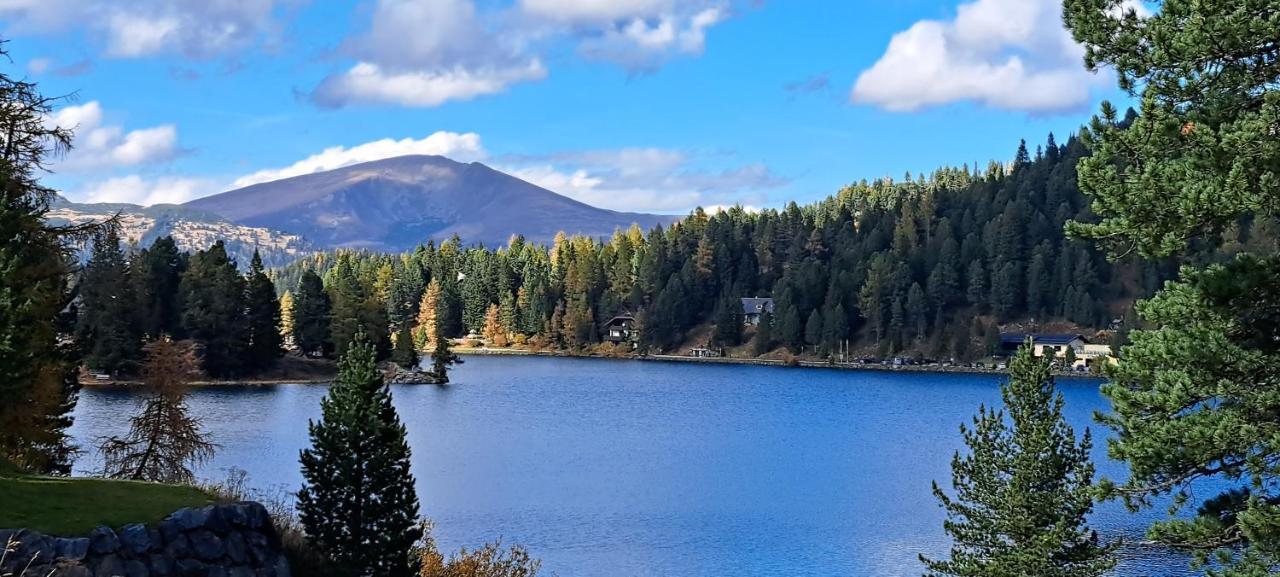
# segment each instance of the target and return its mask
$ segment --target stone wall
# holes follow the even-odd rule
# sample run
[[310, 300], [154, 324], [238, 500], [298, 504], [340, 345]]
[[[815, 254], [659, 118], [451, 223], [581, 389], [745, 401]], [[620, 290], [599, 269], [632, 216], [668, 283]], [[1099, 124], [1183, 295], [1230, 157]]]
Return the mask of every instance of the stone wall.
[[117, 531], [102, 526], [79, 538], [52, 537], [26, 530], [0, 530], [0, 545], [13, 542], [0, 567], [0, 576], [47, 577], [290, 577], [290, 569], [281, 549], [281, 544], [267, 511], [260, 503], [245, 502], [179, 510], [154, 526], [135, 524], [125, 526]]

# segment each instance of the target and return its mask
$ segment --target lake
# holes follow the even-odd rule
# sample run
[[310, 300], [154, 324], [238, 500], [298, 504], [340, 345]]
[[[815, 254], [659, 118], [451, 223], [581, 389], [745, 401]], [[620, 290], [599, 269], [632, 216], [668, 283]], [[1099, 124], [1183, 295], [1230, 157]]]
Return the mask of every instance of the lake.
[[[452, 373], [452, 386], [395, 386], [394, 401], [407, 427], [423, 513], [434, 519], [441, 548], [473, 547], [494, 539], [526, 545], [543, 562], [544, 574], [564, 577], [689, 575], [916, 576], [923, 572], [916, 556], [946, 552], [941, 512], [929, 489], [931, 480], [950, 482], [949, 458], [962, 445], [957, 426], [971, 418], [981, 403], [999, 403], [998, 376], [883, 372], [528, 357], [470, 357]], [[221, 449], [199, 475], [220, 480], [230, 466], [245, 469], [255, 487], [296, 489], [301, 481], [297, 454], [307, 443], [307, 420], [318, 417], [324, 385], [207, 387], [191, 391], [190, 404]], [[123, 433], [139, 399], [134, 390], [87, 387], [81, 396], [72, 433], [83, 446], [100, 436]], [[1127, 546], [1117, 576], [1189, 576], [1186, 559], [1153, 547]], [[1091, 425], [1092, 412], [1107, 408], [1095, 380], [1070, 379], [1059, 382], [1076, 433]], [[1092, 523], [1106, 536], [1140, 539], [1147, 522], [1162, 511], [1133, 514], [1110, 502], [1097, 509]], [[1126, 469], [1108, 460], [1100, 437], [1094, 452], [1100, 473], [1122, 478]], [[76, 469], [93, 470], [96, 457], [87, 453]]]

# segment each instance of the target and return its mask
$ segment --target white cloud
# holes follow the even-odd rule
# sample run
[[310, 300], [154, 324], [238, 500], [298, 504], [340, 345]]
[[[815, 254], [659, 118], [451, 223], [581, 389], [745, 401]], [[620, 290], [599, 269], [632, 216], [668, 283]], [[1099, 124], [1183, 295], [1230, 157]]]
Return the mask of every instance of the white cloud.
[[526, 54], [516, 36], [495, 32], [477, 12], [472, 0], [379, 0], [366, 31], [344, 42], [343, 51], [357, 59], [357, 63], [346, 71], [326, 77], [312, 94], [313, 100], [323, 106], [339, 107], [351, 104], [393, 104], [411, 107], [434, 107], [449, 101], [468, 100], [479, 96], [498, 93], [517, 83], [539, 81], [547, 75], [539, 58]]
[[162, 177], [150, 179], [137, 175], [129, 175], [88, 183], [79, 187], [72, 195], [81, 202], [98, 203], [129, 203], [147, 206], [157, 204], [178, 204], [221, 191], [216, 183], [208, 179], [175, 177]]
[[275, 41], [280, 33], [280, 17], [287, 7], [306, 0], [132, 0], [125, 2], [110, 0], [0, 0], [0, 17], [7, 18], [10, 33], [40, 33], [59, 32], [71, 29], [87, 29], [103, 43], [104, 54], [112, 57], [131, 58], [173, 53], [195, 58], [208, 58]]
[[469, 69], [461, 66], [442, 70], [419, 70], [388, 73], [376, 64], [361, 62], [343, 74], [326, 78], [313, 94], [313, 98], [319, 105], [338, 107], [353, 103], [387, 103], [410, 107], [435, 107], [449, 101], [465, 101], [480, 96], [503, 92], [514, 83], [542, 80], [547, 74], [540, 61], [534, 60], [522, 67]]
[[[959, 5], [953, 21], [924, 20], [893, 36], [885, 53], [872, 67], [863, 71], [851, 91], [851, 102], [875, 105], [892, 111], [909, 111], [959, 101], [971, 101], [998, 108], [1043, 112], [1065, 111], [1088, 105], [1091, 88], [1107, 81], [1083, 68], [1083, 51], [1062, 25], [1060, 0], [975, 0]], [[1125, 5], [1149, 16], [1150, 12], [1137, 0], [1126, 0]]]
[[464, 162], [481, 159], [486, 156], [478, 134], [440, 131], [420, 139], [405, 138], [401, 140], [383, 139], [366, 143], [349, 148], [341, 146], [332, 147], [283, 168], [262, 170], [239, 178], [234, 182], [234, 187], [239, 188], [254, 184], [334, 169], [359, 163], [406, 155], [435, 155], [446, 156], [456, 161]]
[[685, 152], [656, 148], [627, 148], [618, 150], [565, 153], [540, 157], [506, 159], [501, 164], [500, 169], [527, 181], [594, 206], [625, 211], [685, 212], [697, 206], [759, 205], [766, 202], [766, 191], [786, 185], [788, 181], [761, 164], [751, 164], [714, 169], [698, 167], [697, 159]]
[[46, 120], [47, 124], [73, 130], [75, 135], [72, 152], [57, 165], [64, 170], [88, 170], [142, 165], [170, 160], [179, 154], [176, 126], [169, 124], [128, 131], [117, 125], [103, 124], [104, 116], [101, 105], [95, 100], [82, 105], [63, 107]]
[[658, 68], [675, 54], [698, 55], [705, 50], [706, 30], [728, 18], [729, 0], [521, 0], [520, 9], [531, 21], [560, 27], [557, 33], [579, 37], [578, 53], [587, 58], [611, 62], [633, 71], [646, 71]]
[[53, 61], [49, 58], [33, 58], [28, 62], [27, 67], [28, 72], [34, 75], [42, 75], [53, 66]]

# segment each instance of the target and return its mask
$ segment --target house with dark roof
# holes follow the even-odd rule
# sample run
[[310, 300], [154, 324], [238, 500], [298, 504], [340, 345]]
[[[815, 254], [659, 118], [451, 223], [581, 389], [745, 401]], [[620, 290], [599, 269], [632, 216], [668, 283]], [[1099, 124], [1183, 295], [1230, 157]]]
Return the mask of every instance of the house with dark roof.
[[751, 298], [741, 298], [744, 325], [757, 326], [760, 322], [761, 315], [766, 312], [772, 315], [774, 311], [774, 302], [772, 298], [763, 298], [755, 297]]
[[1075, 361], [1071, 369], [1082, 370], [1099, 362], [1115, 362], [1108, 344], [1091, 344], [1087, 338], [1078, 334], [1045, 334], [1001, 333], [1001, 349], [1005, 352], [1012, 354], [1029, 341], [1036, 357], [1048, 355], [1065, 362], [1069, 349]]
[[619, 343], [634, 343], [635, 338], [635, 318], [629, 314], [620, 314], [607, 321], [603, 326], [603, 338], [606, 342]]

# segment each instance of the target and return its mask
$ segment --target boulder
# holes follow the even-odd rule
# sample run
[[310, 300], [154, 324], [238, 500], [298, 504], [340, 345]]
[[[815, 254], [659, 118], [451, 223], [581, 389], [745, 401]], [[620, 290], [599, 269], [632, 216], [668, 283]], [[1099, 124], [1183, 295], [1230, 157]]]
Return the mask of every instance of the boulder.
[[56, 559], [64, 561], [77, 562], [84, 560], [88, 554], [90, 546], [90, 539], [86, 538], [60, 538], [55, 541]]
[[94, 577], [128, 577], [125, 572], [124, 564], [120, 557], [114, 554], [107, 554], [97, 559], [93, 567], [93, 571]]
[[150, 577], [150, 572], [146, 563], [136, 559], [125, 561], [125, 573], [127, 577]]
[[90, 541], [90, 549], [94, 554], [101, 555], [106, 555], [115, 553], [121, 549], [121, 544], [119, 539], [115, 532], [108, 527], [101, 526], [90, 531], [88, 538]]
[[203, 561], [216, 561], [222, 558], [225, 553], [225, 548], [221, 539], [211, 531], [204, 529], [199, 529], [189, 533], [188, 537], [191, 543], [191, 550], [197, 558]]
[[122, 528], [118, 535], [124, 550], [135, 556], [139, 556], [143, 555], [149, 551], [153, 545], [150, 533], [145, 525], [141, 524], [130, 524]]

